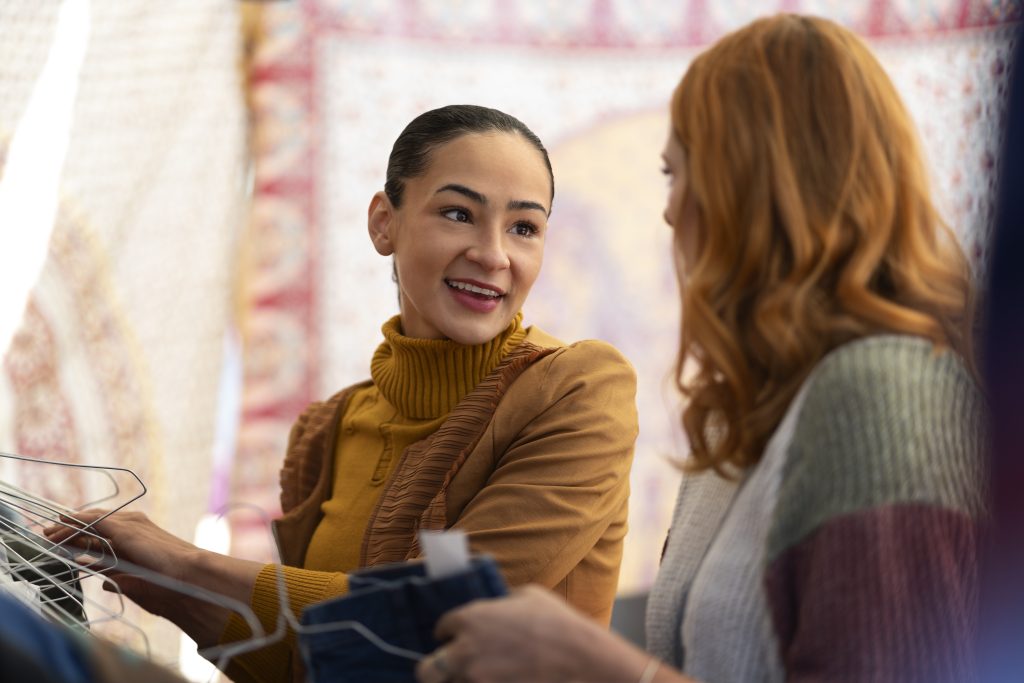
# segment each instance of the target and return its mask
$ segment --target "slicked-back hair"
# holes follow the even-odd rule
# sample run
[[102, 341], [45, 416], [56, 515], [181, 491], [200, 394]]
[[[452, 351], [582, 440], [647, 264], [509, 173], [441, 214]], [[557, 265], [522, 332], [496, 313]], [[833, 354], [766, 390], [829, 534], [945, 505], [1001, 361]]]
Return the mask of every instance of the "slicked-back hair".
[[520, 135], [540, 153], [549, 174], [552, 200], [554, 195], [554, 182], [552, 168], [547, 151], [540, 139], [528, 127], [515, 117], [495, 109], [474, 105], [449, 105], [420, 114], [408, 124], [395, 141], [390, 155], [386, 173], [385, 192], [394, 207], [398, 208], [401, 204], [406, 180], [424, 175], [429, 165], [431, 152], [438, 147], [466, 134], [507, 133]]

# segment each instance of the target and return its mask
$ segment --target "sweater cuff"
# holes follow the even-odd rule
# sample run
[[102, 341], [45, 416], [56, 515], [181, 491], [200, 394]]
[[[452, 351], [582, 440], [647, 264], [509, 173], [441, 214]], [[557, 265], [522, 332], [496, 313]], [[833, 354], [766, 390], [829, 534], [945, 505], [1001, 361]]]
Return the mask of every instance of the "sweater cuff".
[[[279, 569], [286, 589], [290, 608], [297, 621], [306, 606], [331, 598], [346, 594], [348, 590], [348, 575], [340, 572], [327, 572], [313, 571], [273, 564], [263, 566], [257, 577], [249, 603], [267, 634], [273, 632], [276, 626], [280, 604], [278, 594]], [[254, 671], [281, 671], [288, 666], [287, 654], [295, 645], [295, 632], [289, 628], [284, 640], [287, 648], [269, 646], [240, 656], [245, 669]], [[233, 612], [218, 642], [224, 644], [245, 640], [253, 636], [244, 619]]]
[[[314, 571], [267, 563], [261, 570], [256, 579], [250, 601], [251, 606], [266, 632], [272, 632], [276, 626], [280, 602], [278, 593], [279, 571], [287, 593], [289, 606], [296, 619], [300, 617], [303, 609], [309, 605], [331, 598], [346, 594], [348, 590], [348, 575], [343, 573]], [[238, 614], [232, 614], [220, 640], [221, 644], [233, 642], [251, 637], [251, 632], [245, 621]]]

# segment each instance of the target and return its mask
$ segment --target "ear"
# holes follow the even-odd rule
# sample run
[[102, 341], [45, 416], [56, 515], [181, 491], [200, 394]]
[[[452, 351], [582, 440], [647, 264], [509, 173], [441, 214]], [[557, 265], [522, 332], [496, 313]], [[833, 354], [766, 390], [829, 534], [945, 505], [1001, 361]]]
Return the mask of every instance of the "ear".
[[384, 256], [394, 254], [394, 246], [391, 232], [395, 216], [395, 209], [384, 191], [378, 191], [373, 196], [368, 208], [368, 230], [370, 238], [377, 252]]

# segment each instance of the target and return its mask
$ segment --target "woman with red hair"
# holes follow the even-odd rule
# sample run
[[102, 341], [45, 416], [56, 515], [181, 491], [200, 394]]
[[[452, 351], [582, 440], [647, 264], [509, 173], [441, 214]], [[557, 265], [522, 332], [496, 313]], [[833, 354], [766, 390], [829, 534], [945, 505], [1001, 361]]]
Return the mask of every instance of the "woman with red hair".
[[446, 644], [418, 666], [421, 681], [783, 681], [966, 681], [975, 677], [973, 645], [978, 593], [978, 537], [983, 509], [985, 416], [971, 349], [973, 310], [969, 264], [933, 206], [912, 122], [890, 80], [865, 45], [849, 31], [821, 18], [781, 15], [757, 21], [725, 37], [694, 61], [671, 98], [671, 126], [663, 156], [671, 188], [664, 218], [674, 231], [682, 304], [682, 330], [676, 377], [688, 402], [682, 420], [692, 447], [659, 575], [647, 603], [647, 654], [601, 629], [540, 589], [525, 589], [504, 600], [479, 602], [450, 612], [437, 627]]

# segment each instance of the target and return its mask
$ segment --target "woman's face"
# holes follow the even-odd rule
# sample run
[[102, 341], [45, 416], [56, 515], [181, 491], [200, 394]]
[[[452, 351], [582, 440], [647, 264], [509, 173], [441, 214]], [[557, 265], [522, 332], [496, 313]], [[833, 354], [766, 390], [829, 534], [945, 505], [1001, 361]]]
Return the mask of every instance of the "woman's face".
[[379, 254], [394, 255], [399, 282], [403, 333], [410, 337], [452, 340], [467, 345], [485, 343], [502, 332], [522, 306], [540, 271], [551, 196], [549, 173], [540, 152], [518, 134], [507, 133], [465, 134], [431, 151], [427, 172], [406, 180], [400, 208], [395, 208], [381, 191], [374, 196], [369, 209], [369, 231]]
[[676, 257], [681, 257], [682, 267], [688, 270], [696, 260], [698, 223], [696, 204], [687, 192], [688, 162], [686, 153], [674, 132], [670, 130], [662, 156], [664, 165], [662, 170], [669, 180], [669, 190], [667, 202], [663, 215], [665, 222], [675, 230], [677, 238], [676, 243], [679, 252]]

